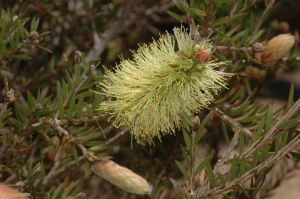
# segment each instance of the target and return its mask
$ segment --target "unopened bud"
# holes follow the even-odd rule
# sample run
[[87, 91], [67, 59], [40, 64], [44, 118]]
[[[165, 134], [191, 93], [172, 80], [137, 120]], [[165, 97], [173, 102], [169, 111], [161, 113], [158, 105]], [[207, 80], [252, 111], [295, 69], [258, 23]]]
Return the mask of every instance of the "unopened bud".
[[198, 62], [202, 62], [207, 63], [210, 59], [210, 53], [203, 49], [201, 49], [197, 51], [196, 54], [196, 58]]
[[77, 51], [76, 49], [74, 59], [76, 63], [80, 63], [82, 60], [82, 56], [83, 58], [82, 51], [81, 53], [78, 49]]
[[274, 37], [269, 41], [267, 43], [264, 47], [265, 50], [262, 52], [258, 53], [257, 52], [255, 56], [258, 61], [267, 66], [269, 66], [274, 65], [277, 61], [285, 56], [287, 52], [291, 49], [295, 42], [295, 37], [289, 34], [281, 34]]
[[35, 111], [40, 111], [42, 108], [42, 104], [41, 103], [37, 103], [35, 106]]
[[143, 195], [144, 194], [149, 194], [151, 191], [151, 185], [142, 177], [125, 167], [121, 166], [117, 164], [111, 160], [100, 160], [102, 161], [95, 162], [94, 165], [94, 169], [95, 173], [112, 184], [126, 191], [131, 193]]
[[264, 47], [261, 43], [255, 42], [252, 46], [254, 52], [259, 52], [263, 51]]
[[15, 93], [13, 89], [10, 89], [7, 93], [7, 97], [10, 102], [16, 101], [15, 100]]
[[38, 32], [34, 31], [33, 31], [29, 33], [29, 41], [32, 43], [39, 43], [38, 36], [39, 38], [39, 36]]
[[92, 63], [89, 67], [89, 69], [92, 75], [96, 75], [97, 74], [96, 70], [96, 66], [93, 64]]

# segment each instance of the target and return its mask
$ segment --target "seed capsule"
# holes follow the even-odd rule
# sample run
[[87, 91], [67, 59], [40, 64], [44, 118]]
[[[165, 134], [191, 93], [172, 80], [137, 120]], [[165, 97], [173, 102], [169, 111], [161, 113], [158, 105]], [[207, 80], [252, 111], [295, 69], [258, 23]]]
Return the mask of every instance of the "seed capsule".
[[283, 58], [288, 52], [291, 49], [295, 42], [295, 37], [290, 34], [281, 34], [274, 37], [270, 40], [267, 43], [264, 47], [265, 50], [262, 52], [256, 53], [256, 55], [255, 56], [258, 61], [267, 66], [271, 66], [275, 64], [278, 60]]
[[102, 161], [95, 162], [94, 165], [94, 169], [95, 173], [112, 184], [130, 193], [138, 194], [142, 195], [151, 193], [151, 185], [142, 177], [125, 167], [119, 165], [111, 160], [100, 160]]

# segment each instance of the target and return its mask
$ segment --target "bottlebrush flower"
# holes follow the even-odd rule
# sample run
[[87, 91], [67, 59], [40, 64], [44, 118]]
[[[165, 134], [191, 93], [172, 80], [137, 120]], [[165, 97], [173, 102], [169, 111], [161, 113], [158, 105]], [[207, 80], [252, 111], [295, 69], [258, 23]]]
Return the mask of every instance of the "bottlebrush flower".
[[156, 137], [160, 138], [162, 134], [174, 133], [176, 128], [181, 127], [181, 117], [183, 112], [190, 116], [209, 105], [214, 98], [215, 94], [226, 85], [226, 80], [231, 74], [221, 72], [216, 70], [216, 68], [226, 63], [215, 60], [211, 60], [211, 56], [213, 48], [211, 44], [207, 39], [194, 43], [192, 34], [182, 29], [174, 28], [174, 35], [166, 34], [160, 37], [158, 41], [154, 41], [148, 45], [143, 45], [135, 52], [133, 52], [133, 60], [123, 59], [113, 72], [107, 70], [103, 82], [99, 84], [103, 87], [103, 94], [110, 99], [100, 104], [100, 110], [107, 112], [113, 120], [113, 124], [118, 127], [123, 127], [127, 126], [131, 128], [131, 133], [138, 141], [142, 141], [146, 140], [150, 142]]

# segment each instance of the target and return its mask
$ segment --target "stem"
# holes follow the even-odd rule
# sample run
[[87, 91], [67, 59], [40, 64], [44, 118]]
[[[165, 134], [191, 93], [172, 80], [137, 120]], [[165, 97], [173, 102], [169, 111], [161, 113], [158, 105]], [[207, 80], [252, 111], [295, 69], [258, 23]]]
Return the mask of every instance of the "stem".
[[196, 132], [193, 128], [192, 133], [192, 141], [191, 156], [190, 174], [190, 183], [189, 181], [190, 187], [191, 196], [193, 199], [194, 193], [195, 195], [193, 180], [194, 182], [194, 175], [193, 177], [194, 169], [194, 162], [195, 146], [195, 140]]
[[257, 49], [254, 47], [239, 47], [223, 46], [215, 46], [213, 47], [217, 50], [228, 51], [241, 51], [256, 52], [261, 52], [264, 50], [262, 49]]
[[221, 110], [217, 107], [214, 107], [213, 111], [224, 121], [230, 124], [241, 131], [246, 137], [251, 138], [253, 134], [252, 133], [251, 131], [244, 127], [234, 119], [227, 115]]
[[127, 128], [125, 129], [124, 129], [108, 140], [106, 142], [107, 145], [110, 144], [116, 140], [120, 137], [122, 136], [130, 130], [131, 129]]

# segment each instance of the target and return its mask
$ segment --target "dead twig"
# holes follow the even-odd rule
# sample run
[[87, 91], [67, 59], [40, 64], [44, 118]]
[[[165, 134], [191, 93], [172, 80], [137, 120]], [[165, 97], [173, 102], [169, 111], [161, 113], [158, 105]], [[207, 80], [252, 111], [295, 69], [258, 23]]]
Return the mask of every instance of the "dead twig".
[[251, 131], [244, 127], [234, 119], [227, 115], [220, 109], [218, 107], [214, 107], [213, 110], [222, 120], [230, 124], [242, 132], [246, 137], [251, 138], [253, 134], [252, 133]]

